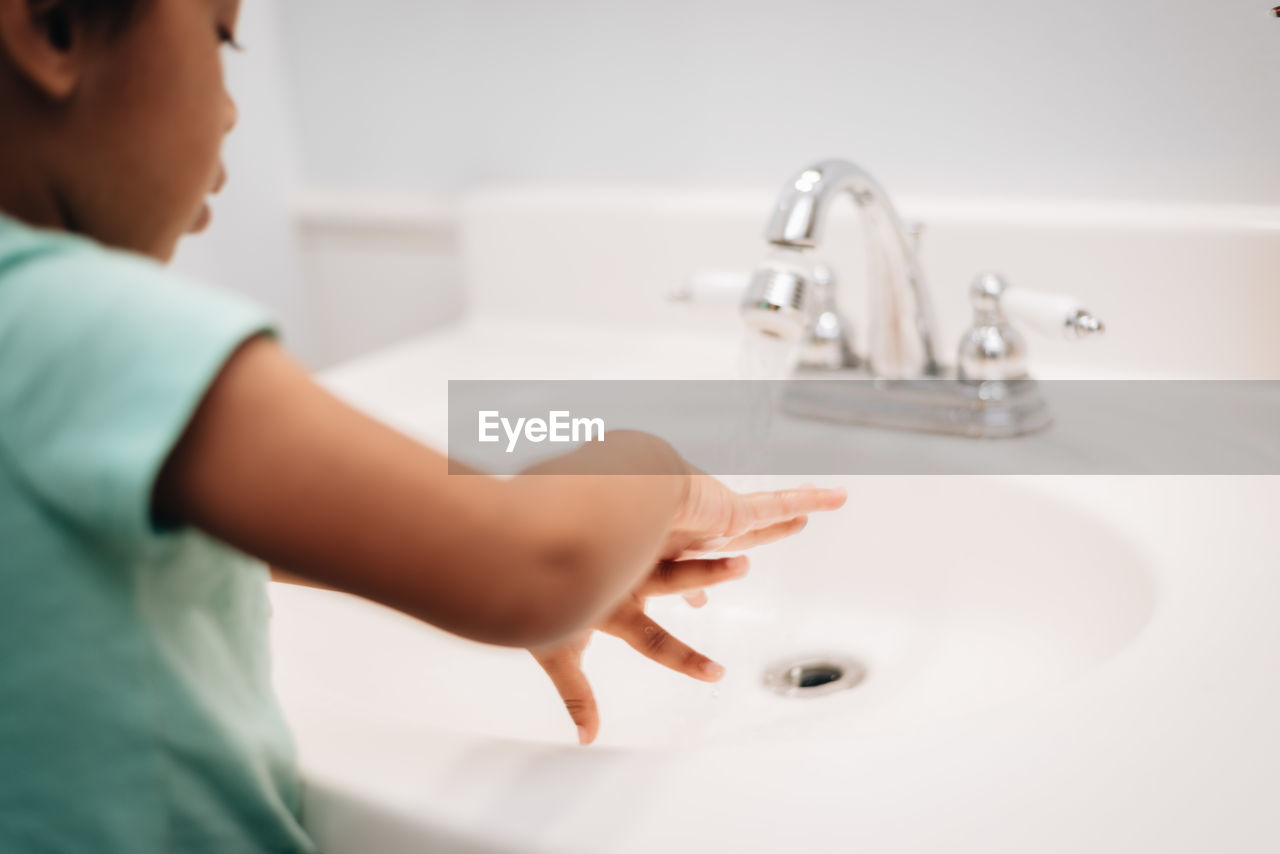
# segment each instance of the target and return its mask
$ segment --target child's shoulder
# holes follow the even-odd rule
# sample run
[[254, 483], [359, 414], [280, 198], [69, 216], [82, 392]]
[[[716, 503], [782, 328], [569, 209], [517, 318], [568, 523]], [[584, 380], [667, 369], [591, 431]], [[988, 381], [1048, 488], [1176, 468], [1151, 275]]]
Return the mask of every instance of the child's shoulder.
[[80, 337], [135, 335], [158, 324], [185, 326], [275, 326], [265, 309], [242, 295], [199, 282], [170, 269], [154, 259], [138, 253], [110, 248], [86, 237], [61, 231], [33, 227], [0, 214], [0, 352], [12, 341], [18, 327], [37, 323], [46, 334], [54, 327], [66, 327], [66, 335]]
[[175, 275], [154, 260], [138, 254], [109, 248], [90, 238], [70, 232], [33, 226], [0, 213], [0, 283], [31, 282], [71, 285], [81, 282], [122, 277], [127, 280], [167, 279]]
[[234, 349], [251, 336], [277, 331], [266, 310], [242, 296], [190, 281], [145, 256], [109, 249], [87, 239], [9, 223], [0, 225], [0, 373], [0, 455], [45, 502], [90, 529], [140, 536], [150, 531], [150, 497], [156, 472], [185, 428], [203, 394]]

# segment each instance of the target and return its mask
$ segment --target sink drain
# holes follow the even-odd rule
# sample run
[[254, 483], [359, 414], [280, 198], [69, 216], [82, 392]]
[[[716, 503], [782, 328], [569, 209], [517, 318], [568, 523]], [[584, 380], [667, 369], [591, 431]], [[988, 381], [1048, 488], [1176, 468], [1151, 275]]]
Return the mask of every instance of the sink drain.
[[810, 697], [826, 695], [855, 687], [863, 681], [867, 672], [865, 667], [857, 660], [847, 656], [825, 655], [813, 655], [778, 662], [766, 669], [763, 682], [767, 688], [780, 695], [792, 697]]

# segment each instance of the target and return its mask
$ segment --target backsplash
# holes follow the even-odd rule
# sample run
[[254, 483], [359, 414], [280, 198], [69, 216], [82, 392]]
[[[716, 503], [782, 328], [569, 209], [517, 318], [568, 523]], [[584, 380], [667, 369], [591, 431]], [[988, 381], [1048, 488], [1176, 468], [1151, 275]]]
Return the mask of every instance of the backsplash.
[[[767, 251], [761, 233], [773, 199], [771, 193], [640, 189], [492, 188], [448, 198], [331, 193], [309, 195], [299, 209], [304, 260], [315, 326], [341, 338], [328, 355], [328, 363], [468, 316], [549, 319], [593, 325], [705, 324], [723, 331], [738, 328], [733, 304], [674, 304], [668, 296], [698, 273], [749, 272]], [[936, 200], [904, 197], [897, 201], [903, 217], [922, 222], [921, 259], [935, 298], [942, 342], [955, 342], [968, 321], [967, 287], [974, 276], [985, 269], [1000, 272], [1017, 288], [1073, 294], [1107, 320], [1108, 334], [1100, 341], [1076, 344], [1036, 336], [1030, 340], [1038, 366], [1070, 365], [1074, 369], [1162, 376], [1236, 378], [1280, 377], [1280, 338], [1274, 335], [1274, 318], [1279, 316], [1280, 209], [1267, 207]], [[823, 255], [835, 269], [855, 330], [865, 322], [865, 261], [852, 204], [833, 211]]]

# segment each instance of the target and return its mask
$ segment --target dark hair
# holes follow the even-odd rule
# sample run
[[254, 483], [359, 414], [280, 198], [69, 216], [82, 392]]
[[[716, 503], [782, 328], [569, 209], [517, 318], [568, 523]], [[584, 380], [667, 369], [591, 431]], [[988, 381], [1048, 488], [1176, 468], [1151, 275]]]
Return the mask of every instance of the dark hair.
[[92, 28], [101, 28], [110, 36], [116, 35], [128, 25], [145, 0], [65, 0], [64, 4], [50, 11], [48, 23], [51, 37], [55, 43], [64, 48], [70, 46], [72, 22], [76, 20]]

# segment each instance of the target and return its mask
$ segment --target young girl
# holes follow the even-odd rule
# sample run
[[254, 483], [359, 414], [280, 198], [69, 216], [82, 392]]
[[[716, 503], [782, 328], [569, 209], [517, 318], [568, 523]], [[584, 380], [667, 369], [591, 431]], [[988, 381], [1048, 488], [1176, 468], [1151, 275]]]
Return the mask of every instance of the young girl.
[[838, 508], [843, 492], [810, 488], [743, 496], [690, 468], [669, 446], [651, 436], [620, 431], [520, 477], [449, 476], [445, 458], [361, 414], [323, 391], [280, 347], [269, 318], [240, 298], [180, 279], [162, 267], [182, 235], [208, 224], [205, 196], [221, 187], [220, 143], [235, 121], [235, 108], [224, 89], [218, 48], [234, 41], [238, 0], [0, 0], [0, 852], [313, 852], [299, 821], [300, 793], [289, 737], [269, 684], [265, 561], [308, 580], [383, 602], [468, 639], [529, 648], [557, 686], [586, 744], [598, 730], [596, 707], [578, 662], [593, 628], [613, 633], [661, 664], [703, 680], [719, 679], [722, 668], [667, 634], [644, 614], [644, 597], [680, 591], [700, 605], [703, 587], [744, 574], [745, 558], [699, 559], [701, 553], [743, 549], [799, 531], [808, 512]]

